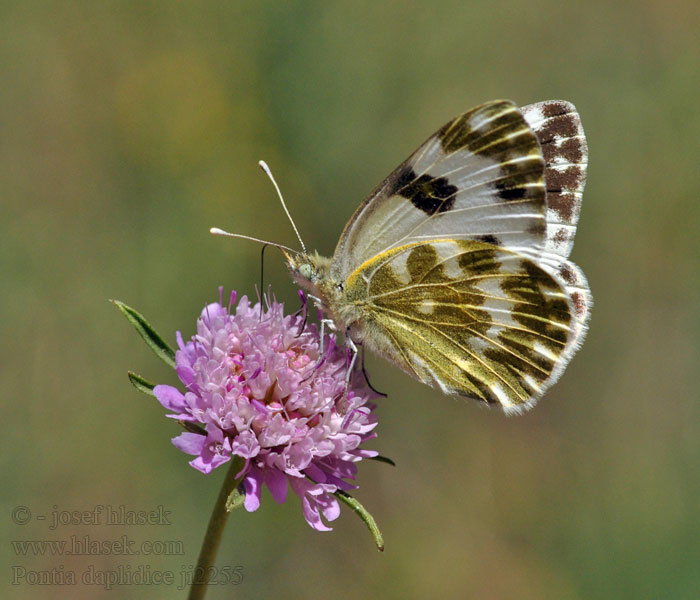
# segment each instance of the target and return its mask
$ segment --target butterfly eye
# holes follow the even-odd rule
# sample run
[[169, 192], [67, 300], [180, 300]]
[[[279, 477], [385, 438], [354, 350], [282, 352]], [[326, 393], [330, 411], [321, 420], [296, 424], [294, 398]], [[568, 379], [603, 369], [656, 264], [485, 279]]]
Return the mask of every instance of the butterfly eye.
[[303, 277], [310, 280], [313, 274], [313, 269], [311, 265], [307, 263], [302, 263], [304, 264], [299, 265], [298, 270], [299, 274]]

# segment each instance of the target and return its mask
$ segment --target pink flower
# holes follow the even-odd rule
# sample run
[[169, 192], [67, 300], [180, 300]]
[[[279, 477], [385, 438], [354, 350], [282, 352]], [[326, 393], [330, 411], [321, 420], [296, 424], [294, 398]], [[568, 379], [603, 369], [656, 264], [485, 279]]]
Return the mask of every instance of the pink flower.
[[333, 492], [353, 489], [358, 461], [378, 454], [360, 447], [365, 441], [374, 437], [375, 418], [370, 400], [376, 397], [361, 375], [354, 373], [346, 396], [347, 353], [326, 336], [323, 357], [320, 353], [320, 338], [316, 325], [306, 325], [303, 314], [283, 315], [283, 305], [272, 300], [261, 314], [260, 304], [253, 305], [243, 296], [232, 315], [229, 308], [235, 303], [236, 293], [232, 292], [228, 309], [221, 301], [206, 306], [197, 322], [197, 335], [184, 344], [181, 334], [177, 333], [176, 371], [186, 390], [184, 394], [174, 387], [160, 384], [153, 389], [156, 397], [175, 419], [203, 423], [207, 435], [187, 432], [173, 439], [175, 447], [197, 457], [189, 464], [206, 474], [236, 455], [246, 460], [239, 477], [244, 475], [245, 507], [248, 511], [258, 510], [262, 485], [267, 486], [274, 499], [281, 503], [286, 500], [288, 485], [301, 498], [304, 517], [315, 530], [330, 530], [321, 517], [331, 521], [339, 516], [339, 506]]

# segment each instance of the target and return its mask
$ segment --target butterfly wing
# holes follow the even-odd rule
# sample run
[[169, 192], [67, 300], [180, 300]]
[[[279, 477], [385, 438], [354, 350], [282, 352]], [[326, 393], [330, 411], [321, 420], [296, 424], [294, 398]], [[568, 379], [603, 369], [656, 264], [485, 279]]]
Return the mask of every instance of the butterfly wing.
[[362, 314], [363, 343], [423, 382], [450, 393], [471, 397], [486, 403], [500, 405], [507, 412], [518, 412], [529, 407], [556, 380], [573, 353], [577, 339], [575, 308], [563, 282], [526, 257], [483, 241], [437, 239], [394, 248], [366, 262], [348, 278], [345, 289], [346, 301]]
[[545, 164], [537, 137], [518, 107], [509, 101], [493, 101], [474, 108], [444, 125], [382, 183], [356, 211], [342, 234], [333, 258], [332, 275], [342, 282], [362, 263], [395, 247], [429, 239], [473, 239], [511, 248], [541, 248], [544, 242], [546, 227]]

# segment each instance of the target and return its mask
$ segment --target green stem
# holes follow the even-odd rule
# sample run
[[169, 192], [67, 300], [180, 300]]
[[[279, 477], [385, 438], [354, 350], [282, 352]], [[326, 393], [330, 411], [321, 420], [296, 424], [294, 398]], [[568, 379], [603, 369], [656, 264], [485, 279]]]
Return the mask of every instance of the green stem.
[[237, 488], [241, 481], [236, 479], [236, 475], [245, 466], [245, 460], [239, 457], [234, 456], [212, 512], [193, 577], [188, 600], [202, 600], [206, 593], [223, 532], [229, 513], [226, 506], [229, 497]]

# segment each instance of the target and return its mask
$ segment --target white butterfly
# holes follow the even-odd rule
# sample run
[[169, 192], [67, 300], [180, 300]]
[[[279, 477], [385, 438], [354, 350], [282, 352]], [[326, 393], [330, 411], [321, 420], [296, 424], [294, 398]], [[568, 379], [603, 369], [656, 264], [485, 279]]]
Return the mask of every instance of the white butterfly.
[[332, 259], [309, 253], [296, 251], [282, 246], [294, 279], [311, 293], [339, 330], [344, 330], [350, 348], [362, 343], [419, 380], [448, 393], [471, 397], [484, 403], [500, 405], [507, 413], [528, 409], [555, 382], [583, 340], [592, 299], [584, 274], [569, 259], [579, 214], [587, 164], [587, 146], [578, 114], [570, 102], [548, 101], [519, 108], [511, 101], [494, 101], [476, 107], [444, 125], [390, 175], [356, 211], [342, 233]]

